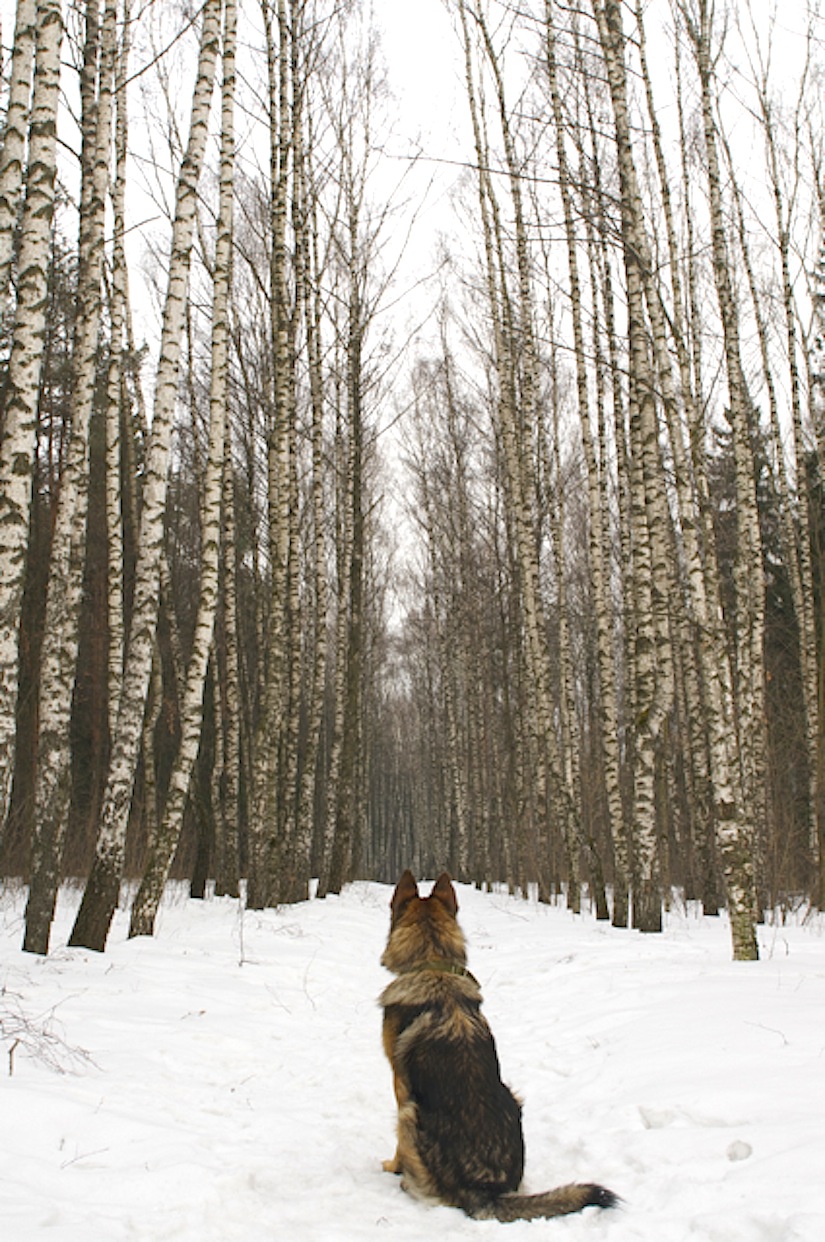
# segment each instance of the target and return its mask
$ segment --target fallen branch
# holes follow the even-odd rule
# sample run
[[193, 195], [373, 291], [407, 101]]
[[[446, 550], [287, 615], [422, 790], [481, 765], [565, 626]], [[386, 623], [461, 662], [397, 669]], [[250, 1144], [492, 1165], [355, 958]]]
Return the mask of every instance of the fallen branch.
[[20, 1049], [27, 1055], [57, 1073], [79, 1072], [82, 1068], [93, 1063], [91, 1056], [86, 1050], [69, 1044], [58, 1030], [55, 1015], [56, 1006], [43, 1015], [33, 1018], [25, 1012], [21, 997], [4, 986], [0, 991], [0, 1043], [8, 1046], [8, 1073], [10, 1077], [14, 1074], [16, 1052]]

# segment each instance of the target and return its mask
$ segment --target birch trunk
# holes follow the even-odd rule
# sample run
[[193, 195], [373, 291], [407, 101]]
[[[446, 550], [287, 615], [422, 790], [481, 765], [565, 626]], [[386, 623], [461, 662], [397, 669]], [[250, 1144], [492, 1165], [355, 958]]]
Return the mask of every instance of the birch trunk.
[[[611, 267], [612, 257], [607, 239], [605, 203], [600, 189], [599, 213], [601, 238], [600, 253], [608, 370], [611, 378], [612, 418], [617, 465], [617, 513], [622, 607], [624, 690], [631, 710], [634, 698], [635, 662], [632, 644], [632, 622], [629, 584], [633, 574], [630, 511], [630, 475], [626, 425], [626, 404], [622, 381], [622, 367], [615, 316], [615, 300]], [[630, 817], [622, 795], [622, 816], [614, 825], [615, 879], [612, 922], [615, 927], [628, 927], [630, 916], [629, 904], [631, 873]], [[624, 725], [625, 748], [633, 754], [629, 726]], [[622, 749], [618, 709], [616, 704], [617, 733], [615, 743], [617, 750]], [[601, 430], [601, 437], [606, 441], [607, 429], [605, 425]], [[609, 565], [609, 554], [604, 558]]]
[[644, 226], [630, 133], [621, 13], [616, 0], [594, 5], [610, 89], [616, 137], [622, 200], [622, 238], [627, 290], [630, 380], [630, 440], [632, 460], [631, 516], [634, 553], [634, 584], [636, 700], [635, 712], [634, 833], [636, 873], [633, 886], [634, 926], [646, 931], [661, 930], [661, 878], [657, 836], [655, 778], [659, 735], [672, 692], [672, 666], [667, 623], [667, 513], [662, 481], [654, 382], [644, 309]]
[[[318, 891], [338, 892], [360, 864], [366, 832], [363, 796], [367, 737], [365, 715], [369, 700], [365, 684], [368, 632], [368, 566], [367, 473], [369, 446], [366, 402], [366, 343], [375, 312], [373, 261], [377, 253], [376, 241], [385, 215], [373, 214], [366, 187], [372, 143], [371, 127], [375, 93], [375, 47], [369, 42], [352, 57], [341, 38], [341, 57], [345, 106], [331, 117], [335, 133], [340, 215], [334, 226], [333, 246], [341, 282], [336, 292], [341, 307], [337, 321], [341, 381], [337, 395], [341, 421], [339, 432], [347, 468], [338, 495], [343, 506], [344, 562], [340, 563], [335, 694], [335, 722], [327, 800], [327, 843], [331, 845], [324, 866], [325, 882]], [[337, 103], [329, 99], [331, 110]]]
[[[735, 736], [735, 720], [732, 713], [731, 676], [719, 595], [718, 570], [713, 542], [703, 538], [702, 508], [705, 503], [702, 418], [693, 387], [695, 373], [691, 367], [683, 310], [684, 296], [670, 184], [647, 57], [647, 45], [642, 4], [637, 0], [636, 11], [639, 53], [666, 227], [668, 268], [672, 293], [669, 314], [665, 311], [663, 293], [653, 277], [654, 268], [649, 245], [645, 239], [645, 295], [652, 326], [655, 355], [673, 459], [673, 474], [678, 502], [679, 528], [686, 563], [690, 617], [678, 619], [686, 637], [685, 620], [698, 627], [701, 680], [696, 676], [694, 652], [683, 643], [685, 704], [691, 741], [689, 769], [694, 777], [691, 820], [703, 860], [702, 894], [709, 912], [715, 912], [716, 897], [711, 859], [714, 826], [712, 786], [714, 778], [708, 752], [706, 720], [715, 739], [716, 780], [727, 788], [738, 760], [730, 739]], [[677, 356], [680, 390], [677, 394], [671, 371], [668, 325]], [[691, 461], [684, 436], [683, 414], [691, 440], [698, 446], [698, 460]], [[688, 240], [693, 236], [690, 209], [687, 214]], [[683, 144], [688, 141], [681, 129]]]
[[[540, 516], [531, 512], [537, 492], [533, 441], [541, 439], [540, 416], [537, 404], [538, 383], [535, 332], [535, 311], [525, 213], [523, 205], [521, 168], [516, 155], [505, 99], [504, 83], [484, 18], [479, 9], [476, 15], [493, 78], [514, 219], [516, 262], [518, 278], [517, 328], [510, 341], [512, 353], [508, 369], [518, 373], [518, 389], [505, 404], [507, 420], [512, 416], [518, 479], [513, 477], [517, 498], [515, 521], [520, 574], [523, 586], [528, 638], [539, 708], [542, 743], [551, 796], [549, 805], [556, 804], [568, 869], [573, 908], [578, 910], [580, 901], [582, 834], [579, 790], [576, 779], [577, 765], [572, 755], [565, 753], [565, 738], [557, 736], [554, 721], [546, 615], [541, 586]], [[564, 558], [558, 564], [559, 589], [564, 599]], [[499, 233], [499, 262], [503, 288], [506, 268], [501, 248]], [[564, 645], [566, 627], [562, 625], [560, 635]], [[573, 745], [572, 735], [568, 735], [568, 745]]]
[[25, 950], [46, 954], [56, 899], [66, 822], [70, 775], [70, 717], [78, 648], [78, 632], [84, 573], [89, 476], [89, 429], [93, 409], [100, 320], [105, 211], [109, 180], [116, 28], [116, 0], [108, 0], [100, 30], [95, 12], [86, 16], [89, 29], [90, 97], [85, 105], [92, 114], [84, 128], [83, 174], [78, 328], [74, 343], [74, 381], [69, 448], [57, 506], [47, 599], [45, 632], [41, 661], [38, 759], [32, 875], [26, 911]]
[[217, 614], [223, 470], [226, 440], [228, 385], [228, 312], [231, 274], [233, 207], [235, 54], [237, 16], [234, 0], [224, 0], [223, 69], [220, 176], [220, 199], [214, 267], [209, 436], [203, 483], [203, 499], [201, 509], [201, 564], [199, 600], [192, 650], [188, 663], [181, 712], [181, 741], [169, 784], [163, 818], [132, 907], [129, 937], [151, 934], [181, 830], [201, 736], [204, 691]]
[[223, 721], [223, 739], [221, 750], [219, 813], [222, 830], [218, 854], [220, 863], [216, 871], [216, 895], [239, 896], [240, 861], [239, 846], [241, 748], [241, 703], [238, 619], [235, 502], [235, 482], [230, 421], [227, 417], [224, 453], [222, 514], [223, 518], [223, 632], [225, 655], [225, 683], [220, 698]]
[[347, 573], [345, 662], [342, 681], [343, 697], [340, 742], [340, 762], [334, 811], [334, 832], [326, 891], [337, 893], [350, 878], [358, 825], [358, 763], [363, 737], [362, 702], [362, 681], [364, 626], [364, 578], [365, 518], [363, 508], [363, 475], [364, 457], [361, 379], [362, 323], [360, 293], [361, 272], [354, 269], [358, 261], [357, 216], [350, 221], [351, 240], [350, 303], [348, 313], [347, 369], [348, 373], [347, 396], [350, 445], [348, 477], [346, 493], [350, 508]]
[[317, 205], [312, 197], [309, 183], [308, 154], [302, 141], [296, 155], [296, 173], [302, 206], [298, 253], [306, 283], [303, 305], [311, 409], [312, 509], [314, 560], [314, 623], [312, 668], [307, 708], [307, 738], [299, 791], [295, 848], [298, 875], [311, 875], [315, 799], [322, 728], [328, 640], [328, 587], [324, 492], [324, 388], [322, 362], [321, 301], [321, 275], [317, 244]]
[[456, 817], [455, 865], [458, 878], [468, 881], [471, 877], [470, 866], [473, 828], [480, 818], [477, 814], [479, 800], [473, 798], [472, 789], [475, 751], [474, 737], [476, 721], [475, 700], [481, 681], [474, 651], [477, 646], [477, 632], [471, 623], [474, 607], [469, 568], [473, 562], [472, 527], [469, 513], [468, 472], [464, 434], [454, 383], [454, 363], [447, 346], [442, 324], [442, 348], [444, 356], [444, 400], [450, 455], [450, 470], [455, 478], [455, 515], [453, 519], [457, 537], [453, 557], [456, 575], [453, 589], [459, 596], [452, 608], [455, 637], [449, 646], [448, 656], [453, 666], [452, 676], [456, 684], [454, 711], [462, 717], [461, 743], [458, 736], [458, 721], [454, 726], [456, 736], [453, 745], [453, 776]]
[[[697, 544], [706, 551], [699, 570], [689, 561], [694, 601], [701, 601], [703, 567], [707, 613], [697, 612], [699, 662], [706, 680], [707, 694], [703, 710], [691, 724], [692, 733], [706, 739], [708, 780], [712, 782], [710, 832], [702, 832], [699, 849], [702, 870], [701, 893], [705, 913], [717, 915], [721, 898], [716, 849], [716, 807], [717, 787], [727, 815], [727, 798], [742, 799], [732, 668], [722, 612], [719, 567], [715, 547], [706, 454], [706, 428], [701, 396], [705, 390], [700, 304], [700, 282], [697, 259], [696, 231], [691, 206], [692, 175], [689, 156], [690, 143], [684, 100], [681, 43], [676, 46], [677, 106], [680, 140], [682, 191], [688, 208], [685, 215], [686, 321], [683, 328], [674, 314], [675, 343], [680, 367], [682, 393], [692, 395], [686, 407], [690, 465], [695, 482], [698, 511]], [[705, 731], [705, 711], [708, 725]]]
[[95, 859], [69, 943], [102, 952], [118, 899], [126, 828], [141, 736], [159, 602], [159, 577], [167, 483], [167, 464], [174, 413], [191, 250], [197, 201], [197, 186], [204, 154], [220, 30], [221, 0], [206, 0], [188, 144], [178, 178], [168, 286], [165, 303], [150, 446], [145, 475], [132, 620], [119, 712], [102, 811]]
[[[822, 744], [819, 706], [818, 663], [814, 589], [812, 572], [809, 498], [811, 493], [803, 419], [803, 407], [797, 332], [797, 307], [791, 275], [791, 244], [790, 209], [785, 206], [779, 167], [778, 141], [767, 95], [767, 83], [760, 84], [760, 104], [767, 148], [770, 177], [774, 198], [782, 279], [782, 298], [787, 343], [788, 373], [790, 384], [797, 501], [796, 512], [799, 525], [798, 541], [792, 538], [792, 530], [786, 531], [786, 546], [798, 625], [809, 786], [809, 843], [812, 858], [816, 858], [819, 842], [825, 832], [825, 789], [820, 787], [822, 762], [818, 751]], [[799, 140], [799, 118], [797, 113], [797, 144]], [[789, 513], [790, 507], [786, 502], [782, 510]], [[778, 464], [783, 467], [784, 459], [779, 456]], [[781, 439], [777, 444], [781, 454]]]
[[24, 183], [26, 133], [31, 99], [33, 66], [36, 37], [37, 0], [18, 0], [17, 7], [7, 105], [0, 151], [0, 323], [4, 321], [12, 262], [14, 240]]
[[63, 33], [60, 0], [38, 0], [35, 75], [29, 135], [29, 148], [18, 267], [16, 318], [7, 375], [5, 416], [0, 447], [0, 686], [0, 825], [6, 823], [14, 761], [18, 672], [18, 633], [29, 530], [38, 397], [45, 338], [51, 232], [56, 176], [56, 124], [60, 79], [60, 51]]
[[339, 410], [336, 429], [337, 487], [337, 506], [338, 518], [336, 536], [338, 578], [337, 583], [337, 607], [335, 633], [335, 667], [332, 692], [333, 701], [329, 764], [327, 771], [324, 822], [321, 846], [321, 862], [317, 896], [322, 897], [336, 891], [333, 867], [335, 851], [344, 732], [349, 624], [350, 578], [352, 565], [353, 523], [353, 507], [351, 497], [352, 470], [350, 464], [350, 452], [345, 445], [342, 416]]
[[[271, 855], [270, 894], [280, 903], [306, 900], [309, 890], [310, 871], [305, 849], [297, 843], [297, 824], [299, 791], [299, 741], [301, 706], [302, 644], [299, 471], [299, 440], [296, 383], [291, 364], [288, 382], [289, 468], [287, 483], [287, 569], [285, 603], [285, 650], [286, 670], [284, 679], [285, 713], [281, 723], [282, 751], [279, 798], [281, 825], [278, 849]], [[291, 143], [293, 152], [294, 186], [292, 209], [293, 230], [297, 234], [301, 229], [297, 161], [301, 156], [303, 87], [294, 81], [291, 114]], [[291, 360], [297, 357], [296, 333], [302, 314], [302, 302], [306, 295], [306, 275], [298, 259], [293, 310], [290, 314], [289, 351]], [[293, 4], [290, 25], [296, 42], [300, 45], [302, 33]], [[298, 69], [293, 59], [293, 78]]]
[[[825, 198], [822, 188], [818, 186], [819, 230], [819, 255], [813, 279], [813, 312], [807, 345], [808, 368], [809, 408], [816, 439], [820, 472], [825, 458]], [[821, 643], [818, 655], [818, 713], [820, 724], [817, 753], [818, 769], [818, 788], [825, 799], [825, 649]], [[825, 909], [825, 814], [818, 824], [818, 836], [814, 851], [814, 903], [820, 911]], [[822, 605], [820, 604], [820, 622], [822, 618]], [[821, 590], [821, 570], [818, 576]]]
[[609, 820], [617, 862], [616, 887], [627, 887], [627, 878], [623, 868], [620, 842], [625, 834], [620, 775], [619, 732], [613, 652], [613, 641], [606, 572], [605, 483], [596, 455], [588, 380], [588, 369], [582, 312], [582, 292], [571, 190], [571, 173], [568, 165], [557, 71], [554, 4], [548, 0], [545, 6], [545, 52], [547, 77], [554, 123], [560, 188], [565, 227], [576, 374], [577, 399], [588, 485], [589, 551], [589, 573], [591, 578], [596, 625], [599, 690], [599, 740], [604, 768]]
[[[484, 241], [488, 305], [494, 340], [494, 364], [496, 371], [498, 416], [507, 482], [507, 496], [514, 537], [526, 642], [527, 670], [530, 687], [527, 704], [531, 748], [536, 758], [536, 772], [531, 774], [538, 810], [539, 833], [550, 820], [551, 808], [560, 827], [571, 887], [577, 891], [579, 880], [580, 823], [574, 793], [565, 783], [557, 738], [554, 731], [546, 631], [532, 509], [534, 469], [528, 435], [534, 428], [535, 354], [532, 324], [533, 310], [519, 174], [510, 140], [503, 85], [480, 7], [463, 2], [459, 5], [465, 62], [465, 76], [473, 130]], [[512, 205], [516, 219], [516, 263], [518, 279], [518, 302], [514, 312], [506, 281], [508, 266], [504, 257], [498, 206], [490, 176], [490, 161], [474, 74], [468, 18], [478, 27], [486, 59], [495, 81]], [[521, 387], [517, 397], [516, 370], [522, 361]]]
[[721, 181], [712, 98], [713, 73], [710, 48], [712, 13], [706, 0], [698, 0], [699, 24], [688, 22], [700, 77], [703, 131], [707, 164], [711, 217], [713, 269], [723, 333], [735, 458], [737, 521], [737, 546], [735, 562], [738, 730], [741, 760], [750, 815], [744, 815], [744, 806], [733, 799], [728, 807], [719, 806], [718, 835], [726, 879], [734, 956], [736, 960], [754, 960], [758, 955], [754, 923], [757, 909], [754, 870], [754, 819], [765, 806], [760, 765], [764, 724], [762, 672], [762, 642], [764, 626], [764, 585], [750, 433], [751, 414], [741, 360], [738, 314], [732, 285], [722, 203]]
[[461, 765], [458, 729], [456, 646], [460, 640], [456, 634], [454, 601], [449, 592], [446, 603], [442, 597], [442, 583], [447, 582], [456, 571], [455, 561], [443, 544], [444, 536], [439, 534], [430, 479], [424, 469], [420, 482], [423, 517], [429, 549], [435, 656], [439, 670], [443, 705], [445, 743], [444, 748], [446, 797], [445, 808], [448, 825], [453, 831], [448, 833], [448, 852], [443, 862], [458, 879], [466, 879], [467, 847], [466, 791]]
[[291, 516], [290, 507], [294, 446], [294, 425], [290, 301], [287, 279], [287, 232], [292, 139], [290, 98], [291, 64], [290, 26], [285, 0], [263, 0], [269, 91], [271, 251], [270, 270], [269, 329], [274, 368], [271, 425], [268, 432], [268, 481], [270, 584], [269, 624], [266, 638], [265, 681], [262, 712], [255, 742], [254, 812], [252, 829], [255, 837], [249, 891], [249, 903], [259, 909], [273, 900], [273, 881], [277, 881], [286, 826], [286, 804], [283, 777], [283, 735], [289, 711], [288, 642]]
[[125, 638], [123, 563], [124, 552], [121, 475], [121, 428], [127, 403], [126, 380], [122, 365], [126, 339], [127, 317], [127, 273], [125, 247], [125, 208], [128, 131], [127, 75], [131, 35], [130, 0], [123, 0], [123, 24], [115, 71], [116, 120], [115, 125], [115, 174], [112, 196], [114, 223], [110, 318], [110, 359], [107, 378], [106, 449], [106, 530], [108, 554], [107, 605], [109, 640], [108, 667], [108, 714], [110, 739], [114, 734], [122, 686]]

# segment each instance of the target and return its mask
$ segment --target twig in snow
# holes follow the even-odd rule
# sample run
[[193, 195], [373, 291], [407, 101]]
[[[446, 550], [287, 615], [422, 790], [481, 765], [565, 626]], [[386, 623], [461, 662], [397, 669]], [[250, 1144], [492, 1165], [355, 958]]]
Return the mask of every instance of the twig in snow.
[[93, 1064], [90, 1054], [82, 1048], [70, 1045], [56, 1029], [55, 1011], [56, 1006], [43, 1015], [33, 1018], [26, 1013], [20, 996], [4, 987], [0, 991], [0, 1043], [8, 1044], [9, 1077], [13, 1075], [15, 1066], [15, 1055], [19, 1049], [54, 1072], [61, 1073], [75, 1072], [86, 1065]]

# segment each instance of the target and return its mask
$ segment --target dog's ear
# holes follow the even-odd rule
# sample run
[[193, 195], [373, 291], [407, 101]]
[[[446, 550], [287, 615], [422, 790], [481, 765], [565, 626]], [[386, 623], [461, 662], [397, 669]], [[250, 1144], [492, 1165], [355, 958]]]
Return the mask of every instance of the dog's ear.
[[437, 899], [448, 911], [454, 918], [458, 910], [458, 902], [456, 893], [449, 874], [445, 871], [440, 875], [433, 888], [431, 896]]
[[411, 871], [407, 868], [401, 877], [395, 889], [390, 903], [392, 920], [393, 925], [399, 919], [405, 908], [410, 902], [418, 896], [417, 883]]

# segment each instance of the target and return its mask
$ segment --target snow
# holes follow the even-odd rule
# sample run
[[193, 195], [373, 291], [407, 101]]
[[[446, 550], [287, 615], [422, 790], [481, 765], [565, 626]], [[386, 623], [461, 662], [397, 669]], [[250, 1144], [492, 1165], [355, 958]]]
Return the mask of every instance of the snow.
[[78, 897], [62, 893], [51, 955], [45, 960], [21, 953], [23, 893], [7, 893], [0, 904], [0, 1236], [10, 1242], [51, 1239], [55, 1242], [229, 1242], [261, 1237], [306, 1242], [392, 1238], [419, 1242], [435, 1230], [444, 1238], [598, 1240], [628, 1242], [821, 1242], [825, 1235], [825, 926], [820, 917], [760, 927], [760, 962], [732, 964], [725, 920], [672, 911], [660, 937], [620, 931], [557, 907], [458, 887], [471, 969], [481, 982], [505, 1077], [525, 1101], [526, 1188], [535, 1192], [574, 1179], [599, 1180], [623, 1197], [622, 1209], [545, 1222], [472, 1222], [456, 1210], [414, 1202], [380, 1166], [394, 1149], [394, 1100], [381, 1045], [377, 996], [388, 978], [378, 961], [387, 934], [389, 887], [359, 882], [338, 897], [256, 914], [227, 899], [196, 902], [169, 895], [155, 939], [127, 940], [127, 916], [119, 911], [105, 955], [65, 948]]

